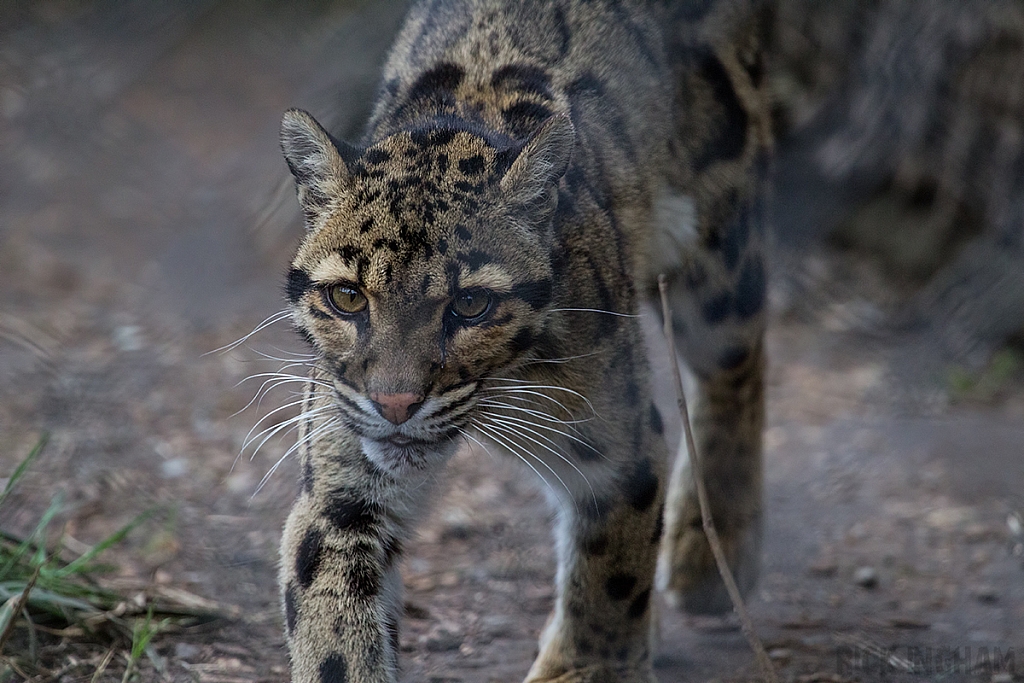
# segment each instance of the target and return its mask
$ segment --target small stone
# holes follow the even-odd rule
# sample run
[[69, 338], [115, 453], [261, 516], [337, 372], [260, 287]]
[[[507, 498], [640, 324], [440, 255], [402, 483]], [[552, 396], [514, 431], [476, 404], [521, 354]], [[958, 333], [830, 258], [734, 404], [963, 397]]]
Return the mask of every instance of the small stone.
[[492, 639], [499, 638], [506, 638], [514, 634], [514, 622], [511, 618], [501, 615], [488, 615], [481, 618], [480, 623], [480, 629], [483, 634]]
[[174, 647], [174, 654], [177, 659], [182, 660], [189, 660], [196, 657], [200, 654], [200, 649], [198, 646], [188, 643], [176, 643]]
[[183, 458], [175, 458], [163, 462], [160, 467], [162, 477], [166, 479], [172, 479], [179, 478], [187, 474], [189, 468], [189, 464], [187, 460]]
[[786, 662], [792, 658], [792, 651], [786, 648], [772, 648], [767, 654], [771, 660], [781, 662]]
[[970, 594], [978, 601], [985, 604], [993, 604], [997, 602], [999, 597], [995, 587], [987, 584], [980, 584], [970, 588]]
[[879, 581], [877, 572], [873, 567], [867, 566], [863, 566], [856, 569], [853, 576], [855, 584], [866, 589], [872, 589], [877, 587]]
[[1014, 536], [1020, 536], [1024, 535], [1024, 521], [1022, 521], [1021, 515], [1016, 512], [1011, 512], [1007, 518], [1007, 526], [1010, 532]]
[[140, 351], [144, 346], [141, 327], [134, 325], [122, 325], [114, 329], [112, 336], [113, 344], [120, 350], [124, 352]]
[[991, 683], [1013, 683], [1013, 675], [1008, 672], [998, 672], [993, 674], [991, 678]]

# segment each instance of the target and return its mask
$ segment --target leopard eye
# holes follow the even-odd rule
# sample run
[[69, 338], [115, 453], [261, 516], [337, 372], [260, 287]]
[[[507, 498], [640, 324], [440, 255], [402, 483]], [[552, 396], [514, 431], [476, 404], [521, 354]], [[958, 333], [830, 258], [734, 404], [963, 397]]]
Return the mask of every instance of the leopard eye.
[[451, 305], [451, 309], [455, 316], [465, 320], [473, 320], [481, 317], [488, 312], [491, 307], [492, 301], [492, 297], [490, 293], [485, 290], [477, 289], [463, 290], [456, 295]]
[[341, 314], [354, 314], [359, 313], [365, 310], [367, 306], [367, 298], [360, 292], [351, 286], [342, 284], [330, 286], [326, 291], [328, 300], [332, 307]]

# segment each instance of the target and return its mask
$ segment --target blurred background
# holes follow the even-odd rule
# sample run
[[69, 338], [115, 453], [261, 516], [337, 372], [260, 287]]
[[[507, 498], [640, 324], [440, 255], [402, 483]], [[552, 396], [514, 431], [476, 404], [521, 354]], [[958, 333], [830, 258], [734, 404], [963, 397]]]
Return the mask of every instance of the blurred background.
[[[16, 603], [30, 619], [0, 613], [0, 681], [285, 681], [287, 672], [275, 580], [279, 532], [296, 488], [288, 434], [242, 448], [254, 424], [271, 428], [295, 414], [286, 388], [245, 409], [270, 372], [301, 347], [283, 322], [271, 324], [229, 352], [208, 353], [242, 338], [283, 307], [281, 280], [302, 230], [276, 139], [281, 112], [292, 105], [309, 110], [341, 137], [356, 138], [373, 101], [379, 67], [404, 11], [404, 1], [0, 1], [0, 483], [11, 489], [0, 500], [0, 595], [10, 609], [39, 563], [41, 582], [138, 521], [98, 558], [106, 570], [64, 571], [103, 592], [94, 607]], [[764, 572], [750, 606], [771, 655], [787, 680], [914, 679], [1012, 681], [1005, 662], [1024, 659], [1024, 174], [1024, 3], [1014, 0], [779, 0], [773, 27], [769, 73], [777, 131]], [[535, 487], [514, 469], [482, 452], [466, 452], [453, 463], [451, 484], [411, 550], [405, 573], [409, 591], [401, 654], [405, 681], [508, 682], [525, 675], [551, 601], [552, 557], [546, 516]], [[753, 661], [732, 621], [684, 619], [666, 609], [661, 612], [660, 680], [751, 679]], [[656, 375], [669, 367], [656, 348]], [[24, 559], [28, 575], [10, 573]]]

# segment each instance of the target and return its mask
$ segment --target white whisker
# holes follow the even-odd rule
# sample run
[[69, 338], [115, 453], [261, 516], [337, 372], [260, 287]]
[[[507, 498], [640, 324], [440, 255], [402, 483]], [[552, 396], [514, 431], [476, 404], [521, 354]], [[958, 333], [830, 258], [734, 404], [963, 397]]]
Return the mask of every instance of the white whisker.
[[244, 441], [241, 449], [243, 452], [254, 442], [266, 434], [266, 436], [252, 454], [252, 458], [266, 442], [281, 430], [300, 421], [304, 418], [320, 414], [335, 408], [333, 405], [326, 405], [307, 411], [301, 412], [297, 415], [270, 426], [253, 435], [252, 433], [261, 422], [274, 413], [282, 409], [302, 404], [305, 400], [305, 397], [299, 400], [286, 405], [279, 408], [265, 416], [252, 428]]
[[[508, 378], [493, 377], [484, 378], [494, 381], [505, 381], [515, 383], [518, 389], [548, 390], [565, 392], [575, 396], [584, 401], [593, 411], [594, 409], [589, 399], [581, 393], [571, 389], [554, 385], [537, 385], [525, 380], [520, 380]], [[490, 389], [509, 391], [513, 388], [493, 387], [487, 387]]]
[[482, 398], [477, 405], [483, 405], [505, 409], [524, 413], [538, 418], [547, 422], [569, 426], [583, 423], [591, 421], [593, 418], [562, 420], [540, 410], [535, 410], [507, 403], [500, 401], [495, 398]]
[[480, 410], [481, 413], [498, 417], [504, 420], [510, 421], [519, 424], [527, 425], [563, 436], [576, 442], [588, 448], [592, 448], [589, 444], [578, 436], [572, 434], [548, 425], [535, 423], [525, 419], [509, 415], [505, 415], [484, 410]]
[[286, 309], [272, 314], [259, 324], [250, 332], [239, 339], [226, 345], [202, 354], [202, 357], [212, 354], [226, 352], [234, 349], [243, 344], [254, 335], [266, 328], [286, 318], [290, 317], [291, 311]]
[[257, 486], [251, 497], [252, 499], [258, 494], [284, 461], [293, 453], [305, 444], [312, 444], [315, 440], [324, 436], [324, 432], [329, 430], [340, 422], [340, 418], [334, 417], [305, 435], [289, 448], [285, 452], [268, 471], [263, 477]]
[[601, 352], [590, 352], [590, 353], [567, 357], [545, 359], [539, 358], [526, 361], [521, 366], [543, 364], [561, 364], [598, 355]]
[[[548, 437], [525, 426], [518, 427], [492, 416], [489, 423], [492, 428], [501, 429], [506, 433], [511, 433], [527, 440], [548, 451], [560, 459], [577, 472], [590, 489], [595, 505], [598, 505], [595, 491], [584, 473], [565, 453], [555, 450], [554, 446], [560, 445]], [[527, 435], [523, 431], [528, 432], [549, 443], [551, 447]]]
[[505, 438], [500, 436], [490, 429], [491, 425], [485, 426], [476, 421], [473, 425], [485, 435], [517, 457], [533, 471], [538, 477], [551, 491], [553, 496], [558, 499], [557, 494], [549, 481], [527, 460], [528, 456], [546, 467], [561, 484], [572, 499], [571, 493], [565, 483], [551, 467], [543, 460], [534, 455], [524, 448]]
[[[534, 396], [545, 399], [555, 404], [575, 419], [573, 411], [556, 399], [544, 393], [523, 387], [489, 387], [479, 392], [484, 396], [499, 394], [506, 396], [510, 394], [518, 394]], [[592, 405], [587, 402], [590, 407], [592, 412], [596, 415]]]
[[631, 314], [605, 310], [601, 309], [583, 308], [556, 308], [554, 309], [549, 309], [549, 312], [590, 312], [610, 315], [619, 317], [634, 318], [640, 318], [640, 314]]

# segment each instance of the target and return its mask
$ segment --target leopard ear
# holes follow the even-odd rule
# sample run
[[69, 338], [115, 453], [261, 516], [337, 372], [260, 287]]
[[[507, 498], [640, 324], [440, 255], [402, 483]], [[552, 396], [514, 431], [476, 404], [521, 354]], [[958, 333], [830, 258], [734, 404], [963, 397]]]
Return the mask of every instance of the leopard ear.
[[555, 197], [555, 185], [566, 171], [570, 162], [575, 141], [575, 131], [569, 116], [565, 114], [556, 114], [546, 119], [526, 142], [500, 182], [501, 189], [508, 199], [517, 204], [549, 204], [547, 200]]
[[335, 139], [307, 112], [297, 109], [290, 109], [283, 115], [280, 137], [284, 157], [295, 180], [300, 205], [307, 220], [312, 220], [327, 206], [331, 198], [345, 191], [350, 183], [350, 173], [345, 160], [356, 159], [359, 150]]

